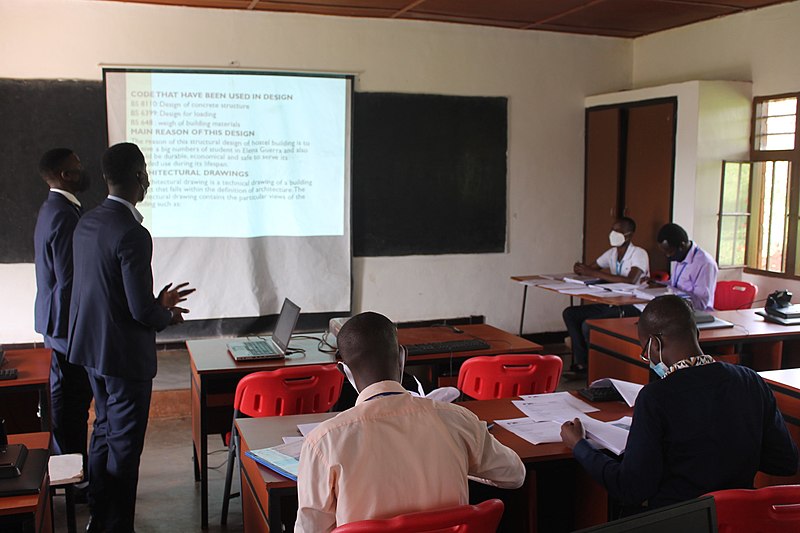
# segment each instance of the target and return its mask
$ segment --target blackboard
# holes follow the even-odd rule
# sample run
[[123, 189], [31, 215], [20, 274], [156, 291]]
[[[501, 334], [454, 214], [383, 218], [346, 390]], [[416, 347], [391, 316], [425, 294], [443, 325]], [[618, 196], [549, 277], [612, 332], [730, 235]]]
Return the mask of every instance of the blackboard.
[[504, 251], [506, 236], [507, 174], [507, 99], [499, 97], [467, 97], [390, 93], [356, 93], [354, 98], [353, 145], [353, 244], [355, 256], [391, 256], [421, 254], [486, 253]]
[[[353, 243], [355, 256], [504, 252], [506, 235], [506, 206], [507, 98], [467, 97], [387, 93], [354, 93], [353, 130]], [[98, 205], [107, 194], [98, 163], [107, 144], [105, 105], [102, 81], [0, 79], [0, 145], [5, 159], [0, 167], [0, 263], [33, 263], [33, 232], [39, 207], [47, 195], [47, 186], [38, 175], [37, 164], [46, 149], [68, 147], [76, 151], [92, 181], [91, 189], [80, 196], [86, 210]]]
[[80, 196], [84, 208], [91, 208], [100, 203], [107, 193], [100, 171], [100, 158], [106, 146], [105, 101], [101, 81], [21, 80], [0, 79], [0, 142], [4, 159], [0, 167], [0, 225], [2, 232], [0, 243], [0, 263], [32, 263], [34, 259], [33, 234], [39, 208], [48, 194], [48, 188], [38, 174], [38, 161], [46, 150], [62, 147], [70, 148], [78, 155], [91, 179], [91, 188]]

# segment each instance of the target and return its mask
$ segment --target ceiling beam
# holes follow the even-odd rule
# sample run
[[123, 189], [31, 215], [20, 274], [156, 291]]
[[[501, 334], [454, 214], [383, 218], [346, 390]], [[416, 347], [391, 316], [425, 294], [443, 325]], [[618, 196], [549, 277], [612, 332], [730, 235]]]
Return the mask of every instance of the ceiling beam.
[[553, 21], [563, 17], [586, 9], [595, 5], [607, 1], [605, 0], [592, 0], [585, 4], [566, 10], [554, 15], [552, 15], [523, 26], [519, 29], [531, 29], [536, 27]]

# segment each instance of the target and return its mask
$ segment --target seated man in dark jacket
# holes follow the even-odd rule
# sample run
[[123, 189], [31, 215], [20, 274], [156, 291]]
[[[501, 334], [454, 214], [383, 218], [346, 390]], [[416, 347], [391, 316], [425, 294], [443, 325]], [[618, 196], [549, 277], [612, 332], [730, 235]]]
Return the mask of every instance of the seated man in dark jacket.
[[646, 307], [638, 323], [638, 333], [644, 359], [661, 379], [645, 386], [638, 395], [625, 454], [619, 459], [614, 459], [597, 450], [586, 440], [579, 419], [564, 423], [561, 433], [564, 443], [571, 448], [576, 459], [610, 494], [626, 505], [638, 505], [646, 502], [653, 508], [691, 499], [712, 491], [736, 488], [753, 488], [753, 478], [759, 470], [772, 475], [793, 475], [798, 469], [798, 451], [788, 432], [771, 391], [758, 374], [745, 367], [716, 362], [701, 350], [692, 311], [684, 299], [671, 295], [655, 299]]

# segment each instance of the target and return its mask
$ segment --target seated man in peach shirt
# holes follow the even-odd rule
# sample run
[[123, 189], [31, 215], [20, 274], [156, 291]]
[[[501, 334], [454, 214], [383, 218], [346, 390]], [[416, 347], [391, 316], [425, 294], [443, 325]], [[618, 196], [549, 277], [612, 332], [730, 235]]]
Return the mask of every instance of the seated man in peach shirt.
[[502, 488], [518, 488], [524, 483], [525, 466], [514, 452], [500, 443], [488, 432], [486, 424], [464, 407], [413, 396], [399, 384], [405, 362], [405, 350], [398, 345], [395, 325], [385, 317], [376, 313], [363, 313], [352, 318], [343, 326], [337, 339], [345, 373], [359, 393], [355, 406], [322, 423], [308, 435], [302, 449], [298, 479], [298, 512], [295, 532], [318, 533], [330, 531], [338, 525], [366, 519], [387, 518], [406, 513], [451, 507], [469, 503], [468, 478]]

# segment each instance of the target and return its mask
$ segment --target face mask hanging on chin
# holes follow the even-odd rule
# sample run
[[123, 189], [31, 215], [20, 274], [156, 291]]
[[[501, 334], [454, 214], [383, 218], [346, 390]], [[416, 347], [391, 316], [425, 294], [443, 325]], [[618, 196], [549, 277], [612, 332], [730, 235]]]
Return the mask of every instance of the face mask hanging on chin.
[[356, 391], [358, 394], [360, 391], [356, 385], [354, 377], [352, 372], [346, 364], [341, 361], [337, 363], [342, 370], [345, 376], [348, 381]]
[[663, 362], [663, 353], [661, 341], [658, 337], [655, 337], [658, 343], [659, 349], [659, 363], [654, 364], [650, 355], [650, 343], [648, 343], [647, 352], [649, 363], [650, 368], [660, 379], [664, 379], [668, 375], [668, 370], [667, 366]]
[[616, 247], [622, 246], [625, 242], [625, 235], [619, 232], [615, 231], [611, 231], [609, 235], [609, 242], [611, 246]]

